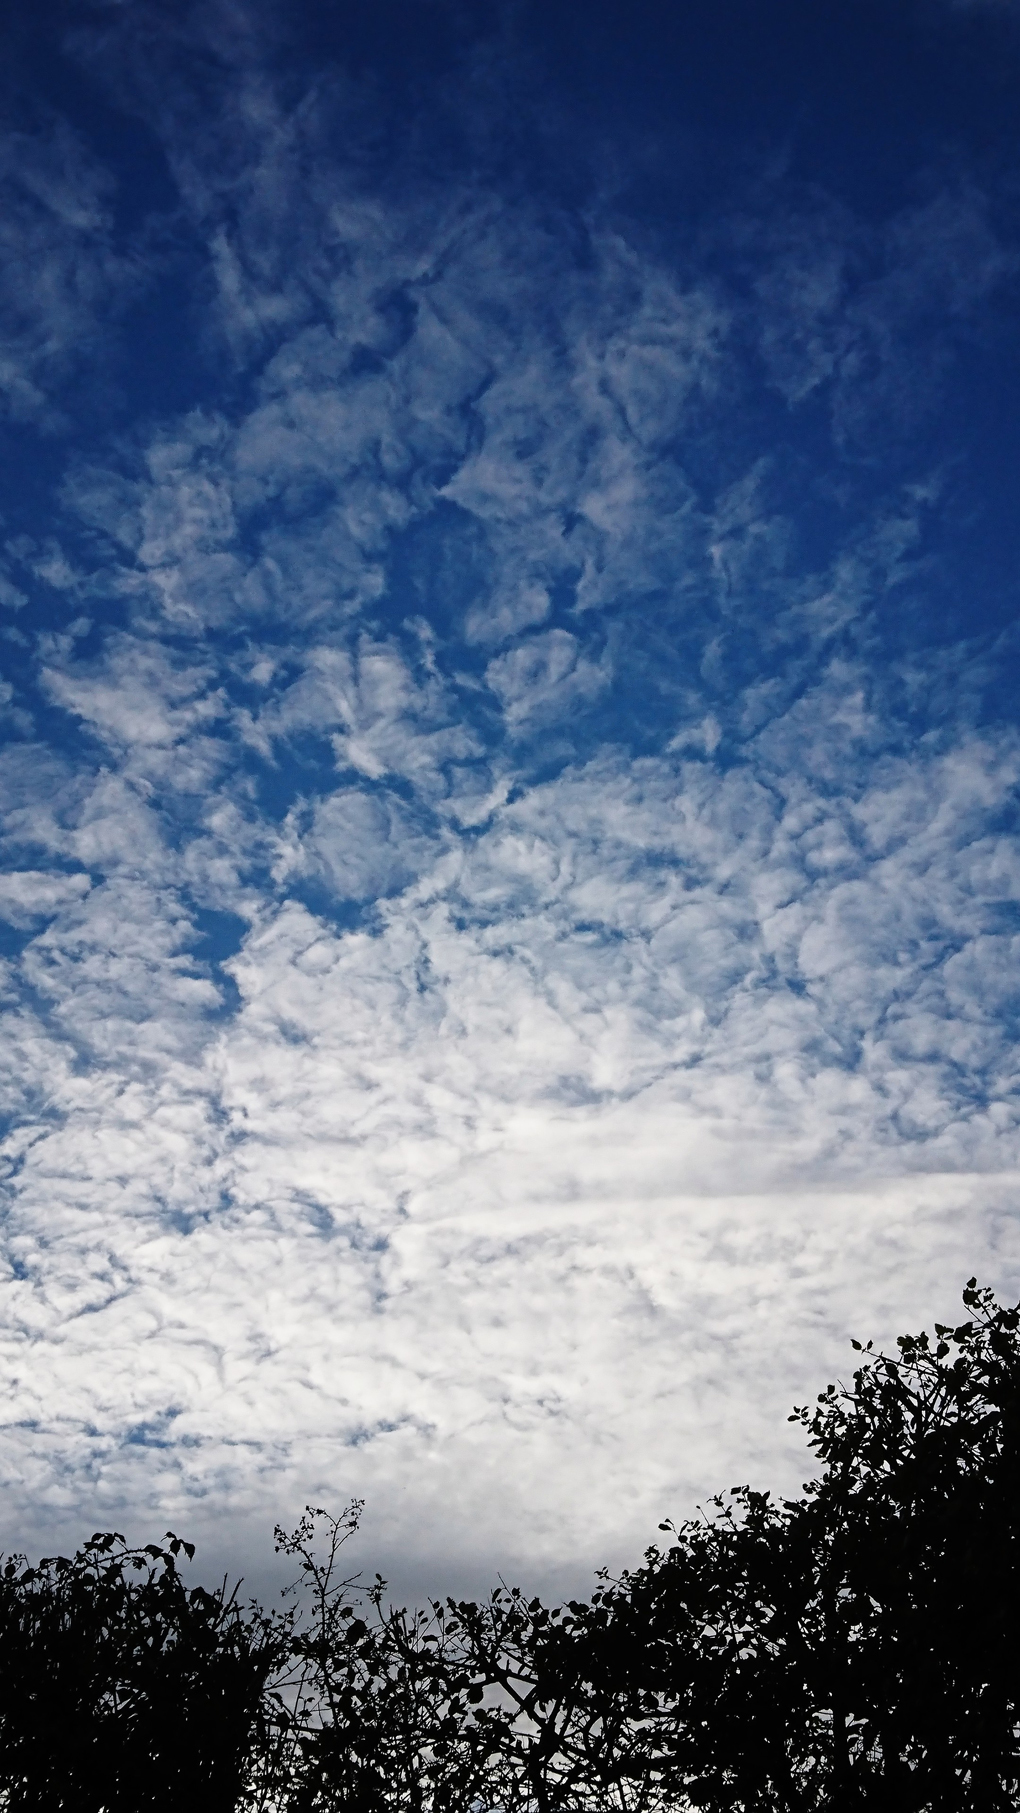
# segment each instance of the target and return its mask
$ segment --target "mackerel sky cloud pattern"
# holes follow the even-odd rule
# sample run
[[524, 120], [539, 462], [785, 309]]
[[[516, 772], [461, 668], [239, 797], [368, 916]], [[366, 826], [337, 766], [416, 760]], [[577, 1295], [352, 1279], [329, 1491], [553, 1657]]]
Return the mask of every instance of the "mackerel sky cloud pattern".
[[581, 1585], [592, 1563], [632, 1558], [665, 1516], [738, 1474], [784, 1478], [783, 1411], [844, 1354], [846, 1339], [946, 1313], [970, 1271], [1008, 1291], [1018, 1286], [1020, 899], [1016, 467], [1018, 426], [1015, 14], [1007, 5], [810, 9], [782, 0], [769, 26], [741, 0], [663, 26], [657, 7], [606, 8], [579, 43], [574, 10], [391, 5], [328, 22], [316, 7], [53, 5], [18, 30], [0, 148], [0, 450], [6, 471], [0, 580], [3, 1540], [171, 1525], [265, 1558], [273, 1518], [364, 1495], [377, 1564], [440, 1585], [505, 1568]]

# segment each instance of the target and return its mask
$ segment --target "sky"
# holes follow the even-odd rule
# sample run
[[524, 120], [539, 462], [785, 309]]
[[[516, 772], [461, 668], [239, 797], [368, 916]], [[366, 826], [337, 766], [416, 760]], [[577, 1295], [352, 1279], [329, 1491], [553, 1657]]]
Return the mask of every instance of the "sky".
[[0, 1544], [35, 1552], [112, 1526], [143, 1540], [176, 1528], [211, 1562], [271, 1571], [273, 1522], [364, 1498], [363, 1560], [416, 1590], [474, 1588], [500, 1574], [576, 1592], [595, 1566], [634, 1563], [659, 1524], [737, 1480], [796, 1490], [808, 1464], [785, 1416], [853, 1362], [848, 1343], [955, 1318], [966, 1278], [1020, 1292], [1020, 850], [1018, 816], [1020, 333], [1020, 10], [1013, 0], [685, 0], [685, 5], [326, 0], [47, 0], [12, 19], [0, 91], [0, 1133], [2, 1137]]

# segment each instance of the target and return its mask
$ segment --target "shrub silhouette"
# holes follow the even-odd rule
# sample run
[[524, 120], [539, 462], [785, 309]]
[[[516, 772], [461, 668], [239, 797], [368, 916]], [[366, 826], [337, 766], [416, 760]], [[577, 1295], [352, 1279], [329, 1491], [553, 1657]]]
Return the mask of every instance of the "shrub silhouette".
[[1017, 1310], [1000, 1308], [972, 1279], [963, 1296], [972, 1317], [960, 1326], [900, 1339], [892, 1358], [864, 1348], [851, 1386], [829, 1386], [814, 1405], [795, 1411], [821, 1467], [801, 1499], [780, 1503], [745, 1486], [714, 1502], [713, 1517], [680, 1525], [667, 1551], [649, 1550], [643, 1569], [624, 1575], [576, 1620], [560, 1660], [550, 1651], [548, 1692], [573, 1669], [579, 1703], [625, 1722], [628, 1736], [617, 1760], [621, 1779], [657, 1784], [667, 1804], [712, 1809], [896, 1809], [896, 1813], [989, 1813], [1020, 1805], [1018, 1601], [1018, 1537], [1020, 1533], [1020, 1351]]
[[165, 1809], [228, 1813], [237, 1805], [253, 1749], [265, 1743], [266, 1682], [281, 1660], [279, 1628], [259, 1615], [245, 1618], [232, 1594], [185, 1588], [176, 1564], [183, 1549], [191, 1557], [194, 1548], [169, 1532], [165, 1544], [130, 1550], [117, 1533], [97, 1533], [72, 1558], [48, 1557], [32, 1569], [18, 1556], [8, 1558], [0, 1574], [0, 1804], [12, 1810], [73, 1808], [79, 1813], [140, 1813]]

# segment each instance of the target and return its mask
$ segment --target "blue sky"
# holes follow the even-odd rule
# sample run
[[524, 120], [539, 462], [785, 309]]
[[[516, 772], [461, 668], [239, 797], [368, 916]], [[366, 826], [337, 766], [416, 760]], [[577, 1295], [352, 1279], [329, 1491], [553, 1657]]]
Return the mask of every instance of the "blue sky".
[[1017, 570], [1020, 21], [1013, 3], [653, 6], [540, 6], [175, 4], [43, 5], [14, 26], [0, 137], [0, 729], [3, 1239], [4, 1541], [173, 1526], [262, 1566], [274, 1517], [365, 1495], [372, 1564], [428, 1585], [475, 1581], [502, 1569], [573, 1585], [595, 1562], [632, 1559], [664, 1517], [735, 1477], [797, 1483], [784, 1412], [846, 1359], [847, 1341], [951, 1314], [967, 1275], [1017, 1290], [1020, 897]]

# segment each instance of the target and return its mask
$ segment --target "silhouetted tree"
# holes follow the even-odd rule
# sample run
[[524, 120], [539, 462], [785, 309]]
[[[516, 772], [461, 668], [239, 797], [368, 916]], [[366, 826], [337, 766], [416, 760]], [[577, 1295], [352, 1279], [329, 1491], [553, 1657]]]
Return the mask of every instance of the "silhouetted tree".
[[615, 1753], [621, 1778], [657, 1784], [668, 1804], [718, 1810], [895, 1809], [897, 1813], [987, 1813], [1020, 1805], [1020, 1651], [1018, 1647], [1020, 1503], [1020, 1349], [1017, 1310], [1001, 1308], [971, 1280], [963, 1297], [972, 1318], [957, 1327], [900, 1339], [893, 1358], [866, 1349], [850, 1386], [829, 1386], [813, 1407], [796, 1410], [822, 1468], [801, 1499], [779, 1503], [744, 1486], [714, 1505], [713, 1517], [680, 1525], [667, 1552], [649, 1551], [644, 1568], [613, 1583], [573, 1623], [568, 1642], [549, 1646], [536, 1676], [541, 1694], [572, 1678], [576, 1695], [626, 1733]]
[[234, 1812], [253, 1750], [265, 1746], [268, 1734], [266, 1682], [280, 1664], [286, 1633], [283, 1623], [241, 1613], [234, 1595], [184, 1587], [176, 1560], [194, 1548], [169, 1533], [165, 1544], [130, 1550], [117, 1533], [98, 1533], [72, 1558], [50, 1557], [31, 1569], [20, 1556], [9, 1557], [0, 1572], [0, 1804], [6, 1809], [74, 1809], [76, 1813]]
[[[355, 1500], [339, 1518], [310, 1508], [293, 1535], [277, 1530], [277, 1549], [300, 1559], [305, 1614], [291, 1629], [290, 1668], [277, 1678], [278, 1708], [277, 1777], [287, 1809], [297, 1813], [343, 1808], [344, 1813], [424, 1813], [424, 1809], [476, 1809], [493, 1805], [488, 1750], [477, 1742], [471, 1711], [475, 1695], [460, 1646], [448, 1630], [446, 1615], [439, 1603], [414, 1612], [385, 1606], [385, 1583], [379, 1576], [365, 1589], [357, 1576], [342, 1576], [340, 1552], [358, 1524], [361, 1505]], [[315, 1545], [320, 1528], [326, 1537], [321, 1553]]]

